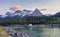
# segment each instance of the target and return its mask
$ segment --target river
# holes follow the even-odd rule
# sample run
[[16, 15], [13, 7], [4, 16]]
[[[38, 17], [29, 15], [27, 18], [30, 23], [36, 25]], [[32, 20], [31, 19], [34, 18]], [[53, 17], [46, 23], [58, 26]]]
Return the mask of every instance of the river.
[[27, 34], [31, 37], [60, 37], [60, 28], [47, 28], [35, 27], [25, 28], [27, 27], [22, 27], [22, 28], [17, 26], [17, 28], [11, 27], [12, 28], [20, 32]]

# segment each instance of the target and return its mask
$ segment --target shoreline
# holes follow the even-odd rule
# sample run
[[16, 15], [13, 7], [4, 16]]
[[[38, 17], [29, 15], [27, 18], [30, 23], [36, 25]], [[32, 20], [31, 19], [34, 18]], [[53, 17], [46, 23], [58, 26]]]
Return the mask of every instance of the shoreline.
[[[49, 25], [43, 24], [39, 25], [32, 25], [32, 27], [36, 27], [45, 28], [60, 28], [59, 24], [50, 25], [52, 24]], [[25, 25], [14, 25], [12, 26], [11, 24], [10, 26], [6, 26], [6, 27], [17, 28], [25, 28]]]
[[6, 33], [2, 26], [0, 26], [0, 37], [12, 37]]
[[19, 32], [13, 29], [7, 27], [3, 27], [4, 31], [5, 30], [7, 34], [12, 36], [13, 37], [28, 37], [30, 36], [21, 32]]

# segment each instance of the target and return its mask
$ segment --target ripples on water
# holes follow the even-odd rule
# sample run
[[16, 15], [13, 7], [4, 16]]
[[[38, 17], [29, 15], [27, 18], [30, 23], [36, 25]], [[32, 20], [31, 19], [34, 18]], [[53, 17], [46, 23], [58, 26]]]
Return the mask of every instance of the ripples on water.
[[32, 27], [30, 28], [17, 28], [16, 30], [27, 34], [31, 36], [29, 37], [60, 37], [60, 29], [58, 28], [42, 28], [36, 27]]
[[50, 28], [44, 28], [42, 34], [43, 37], [60, 37], [60, 29], [58, 28], [52, 28], [54, 29]]

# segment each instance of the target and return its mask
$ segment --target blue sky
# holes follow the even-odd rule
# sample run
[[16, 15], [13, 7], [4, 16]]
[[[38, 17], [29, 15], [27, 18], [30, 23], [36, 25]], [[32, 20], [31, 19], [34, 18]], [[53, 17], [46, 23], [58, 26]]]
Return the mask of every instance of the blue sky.
[[0, 14], [4, 14], [7, 10], [15, 5], [17, 5], [23, 8], [23, 9], [26, 8], [24, 9], [28, 9], [32, 10], [36, 8], [41, 9], [47, 9], [47, 11], [42, 11], [42, 13], [44, 13], [45, 15], [45, 13], [49, 14], [53, 14], [60, 11], [60, 0], [0, 0]]

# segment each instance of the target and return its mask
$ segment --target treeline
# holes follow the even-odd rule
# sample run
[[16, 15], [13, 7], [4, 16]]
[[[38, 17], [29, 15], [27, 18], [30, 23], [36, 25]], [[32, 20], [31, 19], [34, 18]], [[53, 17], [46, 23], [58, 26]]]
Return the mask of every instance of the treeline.
[[0, 20], [0, 24], [7, 24], [5, 25], [11, 24], [9, 25], [14, 24], [30, 24], [28, 23], [35, 24], [60, 24], [60, 16], [59, 16], [53, 15], [55, 16], [49, 16], [37, 17], [31, 17], [33, 16], [23, 18], [19, 18], [15, 19], [16, 18], [12, 19], [10, 19], [8, 18], [9, 19]]

